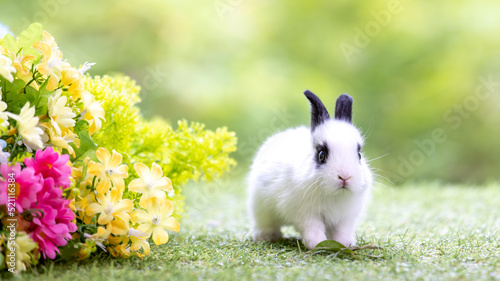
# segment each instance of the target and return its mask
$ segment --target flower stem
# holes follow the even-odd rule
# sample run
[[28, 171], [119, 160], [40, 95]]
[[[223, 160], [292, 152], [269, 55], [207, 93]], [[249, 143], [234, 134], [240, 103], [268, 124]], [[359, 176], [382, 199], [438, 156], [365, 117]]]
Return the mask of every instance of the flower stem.
[[14, 143], [11, 153], [10, 161], [12, 162], [13, 160], [15, 155], [15, 151], [17, 147], [18, 141], [19, 141], [21, 137], [19, 134], [18, 136], [14, 141]]

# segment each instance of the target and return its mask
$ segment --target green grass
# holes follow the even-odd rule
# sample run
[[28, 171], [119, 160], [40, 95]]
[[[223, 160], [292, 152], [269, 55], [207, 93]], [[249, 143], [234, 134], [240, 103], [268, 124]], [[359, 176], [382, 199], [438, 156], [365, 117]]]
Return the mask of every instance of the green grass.
[[[391, 190], [381, 187], [374, 191], [373, 198], [364, 220], [358, 230], [358, 243], [362, 245], [375, 243], [384, 249], [367, 251], [366, 254], [383, 255], [380, 259], [360, 254], [353, 256], [342, 254], [323, 253], [311, 254], [297, 241], [297, 233], [290, 228], [285, 229], [286, 238], [276, 244], [251, 242], [245, 208], [245, 188], [241, 182], [222, 182], [218, 184], [188, 186], [187, 202], [190, 209], [181, 226], [181, 233], [171, 237], [169, 244], [152, 248], [152, 254], [142, 260], [137, 258], [125, 259], [113, 259], [106, 257], [96, 257], [84, 262], [68, 264], [46, 262], [19, 276], [21, 280], [169, 280], [343, 280], [500, 280], [500, 188], [497, 184], [484, 187], [446, 186], [438, 184], [419, 184]], [[11, 277], [4, 273], [1, 278]]]

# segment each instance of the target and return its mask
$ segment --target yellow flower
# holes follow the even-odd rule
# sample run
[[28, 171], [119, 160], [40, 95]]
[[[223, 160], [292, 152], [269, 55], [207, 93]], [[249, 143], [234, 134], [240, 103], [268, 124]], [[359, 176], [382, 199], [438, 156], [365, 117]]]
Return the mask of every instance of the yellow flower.
[[110, 236], [108, 237], [107, 242], [111, 245], [128, 244], [128, 240], [127, 236], [128, 236], [129, 229], [128, 228], [126, 232], [124, 235], [118, 236]]
[[3, 55], [0, 55], [0, 76], [2, 76], [10, 82], [12, 83], [14, 80], [12, 73], [16, 73], [16, 69], [12, 66], [12, 60], [9, 58]]
[[39, 149], [43, 149], [42, 136], [44, 133], [42, 129], [38, 126], [39, 118], [34, 116], [35, 114], [35, 107], [30, 107], [30, 103], [28, 101], [21, 110], [19, 115], [9, 114], [9, 116], [17, 121], [18, 132], [30, 146], [35, 146]]
[[111, 186], [110, 181], [105, 180], [100, 180], [96, 186], [96, 190], [97, 194], [106, 194], [111, 188]]
[[[108, 241], [109, 242], [108, 249], [111, 254], [115, 257], [128, 257], [133, 253], [140, 257], [144, 257], [144, 256], [149, 254], [150, 250], [150, 246], [148, 242], [148, 235], [141, 231], [133, 228], [130, 228], [125, 234], [124, 236], [109, 236]], [[142, 247], [144, 254], [139, 253]], [[130, 241], [132, 245], [128, 246]]]
[[[16, 237], [14, 245], [10, 246], [7, 245], [7, 258], [12, 251], [15, 250], [15, 267], [14, 269], [16, 272], [25, 271], [31, 262], [31, 253], [37, 248], [37, 244], [23, 231], [17, 233], [17, 237]], [[8, 263], [7, 261], [8, 268], [14, 268]]]
[[[16, 69], [17, 73], [17, 78], [23, 79], [26, 83], [27, 82], [32, 78], [30, 74], [30, 70], [31, 62], [29, 66], [26, 65], [27, 61], [28, 62], [35, 59], [35, 57], [31, 55], [22, 55], [22, 51], [20, 54], [15, 55], [15, 57], [13, 63], [13, 67]], [[37, 84], [35, 82], [35, 84], [33, 86]]]
[[90, 162], [89, 166], [87, 170], [89, 174], [97, 176], [102, 180], [107, 180], [112, 182], [114, 187], [118, 188], [121, 193], [125, 188], [124, 180], [123, 179], [128, 177], [128, 166], [121, 164], [122, 156], [113, 149], [112, 156], [106, 148], [99, 147], [96, 152], [96, 155], [100, 163]]
[[37, 66], [37, 70], [43, 75], [49, 76], [49, 81], [47, 85], [47, 90], [52, 90], [56, 89], [61, 78], [62, 74], [62, 54], [56, 44], [52, 36], [44, 30], [43, 37], [43, 42], [39, 41], [34, 43], [33, 47], [41, 51], [43, 55], [42, 60]]
[[110, 223], [112, 230], [112, 234], [118, 236], [122, 236], [127, 234], [130, 228], [130, 222], [119, 219], [115, 220], [114, 220]]
[[101, 249], [105, 250], [105, 246], [103, 244], [104, 241], [108, 239], [111, 233], [112, 227], [109, 223], [106, 228], [99, 226], [96, 233], [92, 235], [86, 234], [84, 234], [85, 238], [89, 239], [91, 241], [95, 242]]
[[102, 123], [101, 119], [105, 121], [105, 112], [100, 103], [96, 101], [93, 95], [85, 91], [82, 94], [83, 97], [84, 109], [81, 114], [84, 119], [88, 121], [90, 125], [89, 128], [89, 134], [91, 135], [98, 131], [102, 127]]
[[66, 96], [61, 96], [62, 90], [58, 90], [54, 96], [50, 96], [48, 100], [48, 115], [50, 118], [50, 122], [57, 134], [57, 135], [61, 135], [61, 127], [63, 128], [74, 127], [76, 122], [73, 118], [77, 116], [76, 115], [71, 108], [66, 106], [68, 100]]
[[6, 103], [2, 101], [1, 86], [0, 89], [0, 127], [7, 127], [9, 124], [8, 119], [8, 115], [3, 112], [7, 109], [7, 105]]
[[78, 100], [76, 99], [82, 98], [84, 93], [86, 92], [85, 87], [85, 85], [82, 79], [78, 79], [80, 80], [77, 80], [68, 87], [68, 93], [72, 95], [73, 99]]
[[39, 125], [43, 127], [44, 127], [46, 132], [47, 132], [50, 139], [51, 144], [56, 147], [62, 150], [63, 149], [67, 149], [69, 153], [70, 154], [74, 157], [75, 157], [75, 153], [73, 148], [68, 144], [74, 141], [78, 135], [74, 134], [71, 130], [66, 130], [64, 136], [62, 136], [56, 132], [55, 133], [56, 128], [55, 128], [51, 125], [53, 124], [43, 123]]
[[131, 214], [131, 218], [134, 223], [140, 223], [137, 229], [147, 234], [148, 238], [152, 233], [152, 238], [156, 245], [160, 245], [168, 242], [169, 236], [166, 230], [178, 232], [179, 230], [179, 225], [176, 219], [171, 216], [174, 210], [174, 207], [171, 201], [167, 200], [160, 204], [160, 201], [156, 198], [151, 198], [145, 201], [145, 206], [147, 211], [143, 210], [139, 210], [135, 211]]
[[92, 220], [92, 219], [95, 214], [91, 216], [86, 215], [86, 211], [89, 205], [96, 202], [94, 194], [90, 193], [85, 196], [79, 197], [75, 201], [76, 214], [77, 218], [81, 219], [86, 224], [91, 224]]
[[63, 62], [61, 65], [62, 72], [61, 73], [61, 81], [64, 86], [68, 86], [68, 93], [72, 95], [73, 99], [76, 100], [83, 97], [82, 96], [85, 91], [84, 84], [82, 77], [82, 72], [73, 68], [69, 63]]
[[140, 163], [135, 163], [134, 168], [139, 176], [139, 179], [135, 179], [130, 182], [128, 186], [130, 190], [138, 193], [142, 193], [140, 201], [141, 207], [146, 200], [153, 197], [157, 198], [161, 201], [166, 199], [166, 192], [173, 190], [171, 181], [167, 177], [163, 177], [163, 173], [161, 168], [157, 163], [153, 163], [150, 171], [144, 164]]
[[65, 62], [61, 64], [62, 72], [61, 83], [62, 81], [63, 85], [68, 86], [78, 82], [81, 78], [81, 74], [75, 69], [71, 67], [69, 63]]
[[0, 45], [0, 54], [4, 54], [5, 55], [9, 54], [9, 51], [2, 45]]
[[[112, 256], [115, 257], [126, 257], [130, 256], [130, 254], [127, 249], [127, 244], [123, 243], [117, 244], [111, 243], [112, 246], [108, 246], [108, 249]], [[124, 242], [128, 243], [128, 239]], [[110, 239], [111, 241], [111, 236]]]
[[133, 212], [133, 202], [129, 199], [122, 199], [122, 194], [117, 188], [113, 188], [112, 190], [105, 195], [101, 194], [97, 195], [97, 203], [92, 203], [87, 206], [86, 211], [86, 215], [92, 216], [99, 213], [99, 217], [97, 222], [102, 225], [106, 225], [110, 223], [114, 220], [120, 220], [126, 224], [123, 224], [119, 221], [112, 225], [112, 233], [116, 235], [123, 233], [124, 227], [128, 226], [128, 222], [131, 216], [127, 213]]
[[[129, 238], [131, 242], [130, 251], [136, 252], [138, 256], [142, 257], [149, 254], [150, 250], [150, 246], [147, 240], [150, 236], [138, 229], [131, 228], [128, 233], [128, 238]], [[141, 248], [144, 250], [144, 255], [137, 253]]]

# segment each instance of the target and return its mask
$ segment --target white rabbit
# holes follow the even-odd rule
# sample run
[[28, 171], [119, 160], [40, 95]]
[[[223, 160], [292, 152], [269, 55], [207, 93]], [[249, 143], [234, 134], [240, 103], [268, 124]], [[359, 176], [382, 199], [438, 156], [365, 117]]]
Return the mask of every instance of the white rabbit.
[[356, 244], [355, 229], [357, 221], [370, 197], [373, 175], [361, 153], [363, 139], [360, 133], [352, 124], [352, 98], [344, 94], [336, 100], [335, 119], [331, 119], [324, 105], [316, 95], [307, 90], [303, 93], [309, 99], [311, 106], [311, 129], [303, 126], [275, 134], [268, 139], [259, 150], [251, 167], [248, 179], [248, 207], [252, 223], [254, 240], [264, 240], [274, 242], [281, 237], [281, 226], [292, 225], [301, 233], [303, 243], [309, 249], [314, 248], [318, 243], [327, 239], [333, 239], [347, 246]]

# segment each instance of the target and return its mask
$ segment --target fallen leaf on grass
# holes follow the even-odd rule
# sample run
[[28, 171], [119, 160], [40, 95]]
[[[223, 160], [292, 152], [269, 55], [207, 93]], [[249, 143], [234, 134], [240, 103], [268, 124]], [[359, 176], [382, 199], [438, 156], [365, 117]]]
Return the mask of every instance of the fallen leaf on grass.
[[[319, 243], [316, 247], [311, 250], [313, 252], [317, 252], [322, 251], [327, 252], [342, 253], [356, 255], [356, 251], [363, 250], [380, 250], [383, 248], [376, 245], [371, 245], [357, 246], [347, 247], [339, 242], [334, 240], [326, 240]], [[381, 258], [383, 255], [373, 255], [361, 254], [373, 258]]]

